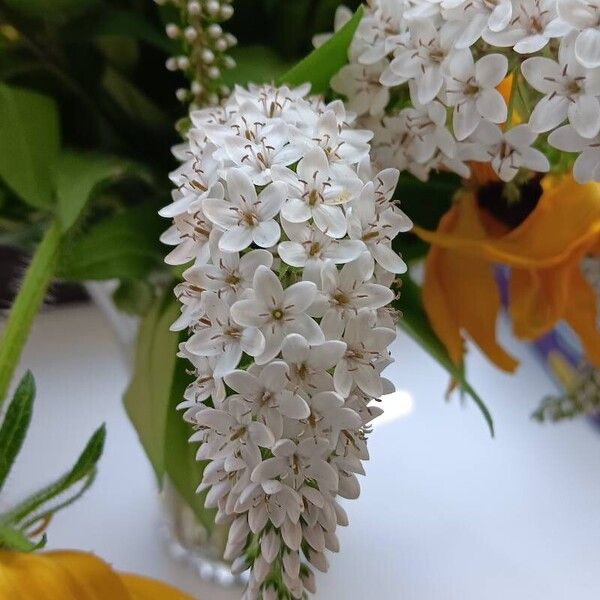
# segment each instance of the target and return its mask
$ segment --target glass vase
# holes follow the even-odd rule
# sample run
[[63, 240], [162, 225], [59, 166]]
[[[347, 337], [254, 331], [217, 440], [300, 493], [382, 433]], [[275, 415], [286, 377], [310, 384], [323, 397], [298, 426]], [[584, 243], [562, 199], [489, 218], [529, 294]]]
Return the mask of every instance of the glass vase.
[[[234, 576], [230, 569], [230, 563], [223, 558], [228, 532], [228, 527], [214, 523], [214, 510], [207, 509], [201, 514], [197, 505], [194, 511], [167, 478], [163, 482], [162, 490], [158, 491], [163, 519], [162, 528], [164, 541], [171, 556], [187, 567], [202, 579], [226, 587], [244, 585], [246, 578], [245, 574]], [[111, 326], [118, 342], [129, 373], [133, 372], [135, 349], [139, 320], [118, 310], [111, 299], [117, 282], [91, 282], [85, 286], [90, 297], [99, 308]]]

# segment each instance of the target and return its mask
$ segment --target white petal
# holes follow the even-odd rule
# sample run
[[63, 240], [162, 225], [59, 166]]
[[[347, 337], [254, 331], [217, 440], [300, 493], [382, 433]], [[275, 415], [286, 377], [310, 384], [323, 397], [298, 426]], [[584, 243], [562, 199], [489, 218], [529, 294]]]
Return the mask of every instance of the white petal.
[[476, 103], [471, 100], [468, 100], [455, 106], [453, 112], [453, 127], [455, 135], [458, 140], [463, 140], [474, 132], [481, 119], [481, 115], [477, 109]]
[[280, 281], [272, 270], [264, 266], [260, 266], [257, 270], [254, 277], [253, 284], [254, 291], [258, 299], [266, 306], [274, 307], [280, 305], [283, 299], [283, 289]]
[[263, 316], [265, 309], [262, 304], [251, 299], [246, 299], [244, 300], [240, 300], [234, 303], [231, 308], [231, 315], [234, 320], [241, 325], [252, 327], [262, 327], [266, 322], [267, 316]]
[[254, 357], [257, 356], [263, 352], [265, 345], [265, 339], [261, 331], [254, 327], [248, 327], [243, 331], [240, 343], [243, 351], [249, 355]]
[[566, 125], [557, 129], [551, 133], [548, 139], [550, 144], [557, 149], [568, 152], [579, 152], [585, 149], [589, 142], [577, 133], [572, 126]]
[[543, 173], [548, 172], [550, 168], [550, 164], [547, 157], [543, 153], [536, 149], [532, 148], [526, 148], [521, 150], [520, 157], [520, 165], [534, 171]]
[[585, 183], [593, 180], [597, 181], [600, 180], [600, 150], [594, 150], [584, 151], [576, 160], [574, 164], [573, 172], [575, 180], [580, 183]]
[[290, 327], [294, 330], [289, 332], [297, 333], [301, 335], [310, 343], [319, 343], [323, 342], [325, 338], [321, 329], [317, 323], [312, 318], [305, 314], [297, 315]]
[[241, 346], [237, 343], [233, 344], [229, 344], [224, 352], [223, 352], [218, 356], [214, 371], [214, 377], [223, 377], [233, 371], [238, 366], [242, 353]]
[[313, 208], [313, 215], [315, 223], [320, 230], [335, 238], [340, 238], [346, 234], [347, 225], [345, 216], [341, 208], [337, 206], [329, 206], [321, 204]]
[[260, 202], [257, 213], [260, 220], [263, 221], [269, 220], [273, 218], [278, 214], [286, 194], [287, 186], [282, 182], [278, 181], [269, 185], [264, 189], [263, 189], [258, 197], [258, 201]]
[[376, 244], [371, 247], [372, 253], [375, 259], [383, 268], [392, 273], [401, 274], [407, 272], [407, 265], [397, 253], [389, 246], [382, 244]]
[[281, 214], [284, 219], [292, 223], [302, 223], [311, 218], [311, 211], [307, 204], [299, 198], [288, 198], [283, 204], [281, 208]]
[[241, 169], [231, 168], [227, 170], [226, 180], [229, 196], [234, 203], [239, 204], [246, 203], [253, 204], [256, 200], [256, 192], [255, 187], [250, 178]]
[[504, 55], [498, 54], [490, 54], [484, 56], [478, 60], [475, 66], [475, 71], [476, 79], [481, 86], [494, 88], [499, 85], [506, 75], [508, 67], [508, 60]]
[[303, 281], [292, 285], [284, 290], [282, 303], [284, 307], [296, 313], [305, 312], [312, 303], [315, 298], [317, 292], [317, 288], [315, 284], [307, 281]]
[[280, 395], [279, 409], [281, 414], [289, 418], [298, 420], [307, 418], [310, 414], [310, 409], [307, 403], [300, 396], [290, 392], [285, 392]]
[[579, 134], [585, 138], [591, 138], [597, 135], [600, 130], [600, 103], [597, 98], [590, 95], [580, 95], [575, 102], [570, 104], [568, 109], [569, 121], [577, 132]]
[[250, 228], [237, 225], [230, 229], [225, 231], [219, 240], [218, 246], [222, 251], [231, 252], [237, 252], [245, 249], [252, 243], [253, 235], [253, 230]]
[[524, 77], [530, 85], [543, 94], [550, 94], [559, 88], [559, 82], [563, 79], [562, 74], [562, 70], [559, 64], [553, 60], [541, 57], [534, 57], [526, 60], [522, 63], [521, 68]]
[[545, 96], [538, 102], [532, 112], [529, 122], [532, 131], [539, 133], [551, 130], [559, 125], [566, 119], [569, 101], [566, 97], [557, 95], [558, 96]]
[[544, 47], [548, 42], [548, 38], [543, 35], [539, 34], [535, 34], [526, 37], [518, 41], [514, 46], [514, 50], [519, 53], [524, 54], [528, 54], [536, 52]]
[[259, 223], [252, 231], [252, 239], [257, 245], [263, 248], [269, 248], [277, 244], [280, 238], [281, 232], [279, 224], [273, 220], [267, 220]]
[[507, 107], [503, 97], [496, 89], [487, 89], [481, 91], [476, 101], [477, 108], [479, 112], [484, 118], [489, 120], [494, 123], [504, 123], [507, 118]]
[[594, 68], [600, 66], [600, 31], [596, 28], [588, 28], [578, 35], [575, 45], [575, 53], [577, 58], [581, 64], [588, 68]]
[[303, 267], [306, 265], [307, 255], [303, 246], [299, 243], [295, 242], [286, 241], [279, 244], [277, 250], [280, 257], [286, 264], [295, 267]]

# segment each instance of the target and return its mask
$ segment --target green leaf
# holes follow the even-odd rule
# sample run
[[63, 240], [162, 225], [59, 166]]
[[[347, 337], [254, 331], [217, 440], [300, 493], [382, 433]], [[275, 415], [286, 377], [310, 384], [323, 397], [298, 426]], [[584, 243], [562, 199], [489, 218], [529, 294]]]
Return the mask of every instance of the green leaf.
[[107, 66], [102, 79], [102, 84], [105, 89], [128, 117], [137, 122], [147, 129], [155, 132], [170, 131], [172, 124], [170, 118], [136, 86], [114, 68]]
[[127, 279], [120, 282], [118, 287], [113, 293], [112, 298], [117, 308], [121, 311], [131, 315], [141, 316], [146, 314], [150, 309], [155, 296], [153, 287], [149, 282], [142, 280]]
[[22, 446], [31, 420], [35, 395], [35, 382], [32, 374], [28, 371], [21, 380], [14, 394], [3, 421], [0, 431], [0, 491]]
[[178, 347], [178, 336], [168, 329], [179, 313], [176, 303], [170, 303], [165, 307], [163, 302], [157, 300], [141, 323], [138, 336], [133, 378], [124, 396], [124, 405], [157, 476], [160, 482], [165, 472], [165, 438], [167, 415], [170, 408], [170, 394], [174, 376], [176, 356]]
[[46, 534], [41, 538], [39, 542], [35, 543], [29, 540], [29, 538], [22, 532], [5, 524], [0, 524], [0, 548], [20, 552], [25, 552], [29, 553], [44, 547], [46, 543]]
[[399, 321], [398, 325], [432, 356], [459, 384], [462, 391], [471, 397], [480, 410], [489, 428], [491, 436], [494, 437], [494, 427], [491, 415], [485, 404], [466, 380], [464, 371], [456, 366], [451, 360], [443, 344], [434, 331], [423, 308], [420, 287], [408, 277], [404, 277], [400, 298], [394, 304], [395, 308], [401, 311], [403, 316]]
[[[407, 173], [401, 173], [394, 197], [400, 201], [401, 208], [411, 219], [414, 223], [424, 228], [435, 230], [441, 218], [451, 206], [455, 192], [460, 186], [460, 177], [450, 173], [441, 173], [433, 174], [426, 183]], [[397, 236], [393, 241], [393, 249], [402, 255], [405, 261], [411, 261], [422, 258], [427, 252], [429, 245], [414, 234], [410, 233]]]
[[77, 24], [77, 30], [73, 32], [80, 39], [85, 40], [97, 36], [128, 36], [145, 42], [159, 49], [168, 54], [176, 54], [177, 44], [166, 36], [163, 31], [157, 29], [138, 12], [109, 8], [98, 14], [94, 14], [83, 22]]
[[56, 186], [57, 208], [62, 231], [66, 231], [75, 223], [97, 186], [107, 180], [119, 177], [127, 170], [128, 165], [118, 158], [110, 156], [88, 153], [63, 152], [59, 157], [54, 167]]
[[182, 398], [189, 379], [186, 370], [189, 365], [185, 360], [176, 357], [180, 336], [168, 329], [179, 314], [179, 305], [169, 289], [163, 298], [157, 299], [141, 324], [137, 344], [134, 374], [124, 398], [125, 407], [155, 472], [158, 481], [161, 486], [166, 475], [208, 529], [214, 525], [214, 521], [203, 506], [203, 497], [196, 494], [195, 490], [201, 481], [203, 466], [195, 460], [196, 448], [187, 441], [193, 431], [176, 409]]
[[329, 87], [330, 80], [337, 71], [348, 62], [347, 52], [364, 11], [361, 6], [350, 21], [321, 46], [312, 52], [278, 80], [278, 83], [293, 86], [301, 85], [307, 82], [311, 83], [311, 91], [318, 94], [326, 91]]
[[164, 230], [164, 222], [156, 213], [155, 207], [143, 205], [129, 209], [99, 222], [66, 245], [62, 253], [58, 271], [61, 277], [73, 280], [144, 279], [150, 271], [163, 265], [163, 253], [159, 240], [160, 233]]
[[222, 82], [232, 88], [234, 84], [245, 85], [250, 82], [255, 83], [262, 83], [269, 82], [280, 75], [285, 71], [289, 64], [285, 61], [273, 50], [266, 46], [248, 46], [236, 48], [230, 53], [236, 62], [236, 66], [232, 69], [225, 71], [222, 76]]
[[102, 454], [106, 436], [106, 429], [104, 424], [93, 433], [73, 467], [65, 474], [54, 482], [29, 497], [2, 517], [2, 522], [18, 523], [45, 504], [68, 490], [81, 481], [93, 476], [98, 461]]
[[52, 20], [65, 20], [80, 15], [94, 5], [98, 4], [98, 0], [4, 0], [7, 6], [24, 15], [31, 17], [37, 17]]
[[53, 203], [53, 183], [50, 169], [58, 154], [59, 148], [59, 123], [57, 109], [55, 103], [51, 98], [23, 89], [0, 84], [0, 176], [15, 193], [26, 202], [36, 208], [47, 208]]

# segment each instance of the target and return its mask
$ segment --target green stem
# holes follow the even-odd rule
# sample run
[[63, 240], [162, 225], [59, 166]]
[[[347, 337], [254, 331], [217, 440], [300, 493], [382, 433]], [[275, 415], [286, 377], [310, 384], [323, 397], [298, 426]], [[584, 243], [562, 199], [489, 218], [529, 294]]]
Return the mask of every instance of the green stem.
[[16, 367], [30, 330], [34, 318], [38, 311], [55, 270], [61, 238], [60, 227], [58, 221], [53, 221], [48, 228], [38, 247], [26, 272], [19, 291], [8, 315], [0, 341], [0, 407], [4, 401]]

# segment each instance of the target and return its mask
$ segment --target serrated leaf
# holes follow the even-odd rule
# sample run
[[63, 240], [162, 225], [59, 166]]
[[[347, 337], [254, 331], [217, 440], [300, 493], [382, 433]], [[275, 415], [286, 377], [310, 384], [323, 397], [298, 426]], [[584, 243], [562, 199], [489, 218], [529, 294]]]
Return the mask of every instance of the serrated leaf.
[[74, 465], [69, 471], [52, 483], [39, 491], [33, 494], [3, 516], [1, 520], [11, 523], [19, 523], [29, 515], [68, 490], [73, 486], [93, 473], [102, 454], [106, 436], [106, 429], [103, 424], [91, 437]]
[[404, 277], [399, 300], [394, 301], [394, 307], [402, 312], [402, 317], [399, 321], [398, 326], [417, 342], [421, 346], [442, 366], [447, 370], [454, 380], [458, 382], [461, 390], [473, 400], [481, 412], [489, 428], [491, 436], [494, 437], [494, 426], [492, 417], [487, 407], [466, 379], [464, 371], [456, 366], [450, 358], [443, 344], [434, 331], [423, 308], [420, 287], [408, 277]]
[[150, 206], [139, 206], [124, 211], [98, 223], [65, 245], [59, 266], [59, 275], [64, 278], [74, 280], [137, 279], [144, 279], [150, 271], [163, 265], [163, 255], [158, 237], [164, 228], [164, 222], [156, 213], [155, 208]]
[[311, 92], [316, 94], [325, 92], [329, 87], [330, 80], [337, 71], [348, 62], [347, 52], [364, 11], [360, 6], [350, 21], [346, 24], [321, 46], [313, 51], [278, 80], [278, 84], [286, 84], [290, 86], [297, 86], [309, 82], [311, 86]]
[[116, 157], [90, 153], [62, 152], [54, 166], [57, 204], [57, 209], [62, 231], [66, 231], [74, 224], [97, 187], [108, 180], [116, 178], [126, 172], [128, 165], [125, 161]]
[[0, 84], [0, 176], [13, 191], [25, 202], [36, 208], [49, 208], [53, 201], [53, 179], [51, 175], [50, 167], [55, 161], [59, 151], [59, 125], [58, 114], [54, 99], [23, 89]]
[[35, 395], [35, 381], [29, 370], [23, 377], [17, 387], [0, 428], [0, 491], [22, 446], [31, 420]]
[[46, 543], [46, 535], [43, 536], [37, 543], [30, 541], [28, 537], [22, 532], [5, 524], [0, 524], [0, 548], [20, 552], [32, 552], [44, 547]]

